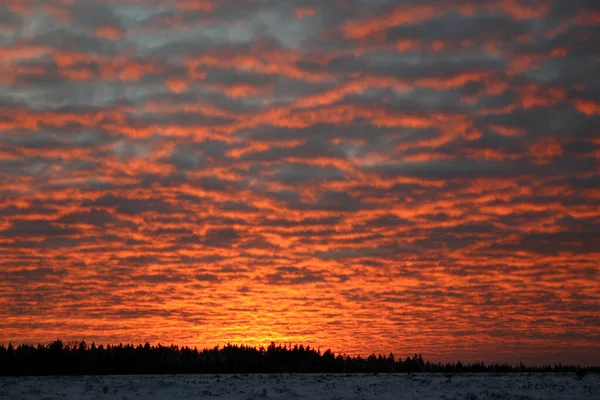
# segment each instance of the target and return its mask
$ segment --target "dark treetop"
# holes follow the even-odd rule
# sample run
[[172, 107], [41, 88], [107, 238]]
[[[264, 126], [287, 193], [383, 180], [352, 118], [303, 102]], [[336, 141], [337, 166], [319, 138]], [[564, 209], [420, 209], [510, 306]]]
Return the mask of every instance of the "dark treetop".
[[211, 373], [382, 373], [443, 372], [451, 374], [461, 372], [577, 372], [578, 379], [588, 371], [600, 372], [600, 367], [582, 368], [562, 365], [534, 367], [478, 363], [464, 364], [460, 362], [444, 364], [425, 362], [419, 353], [404, 359], [389, 355], [371, 355], [366, 358], [358, 356], [336, 355], [328, 349], [324, 353], [309, 346], [297, 345], [293, 346], [270, 344], [267, 348], [230, 345], [201, 350], [195, 348], [172, 346], [130, 345], [87, 345], [84, 341], [67, 343], [58, 340], [48, 345], [0, 346], [0, 375], [84, 375], [107, 374], [164, 374]]

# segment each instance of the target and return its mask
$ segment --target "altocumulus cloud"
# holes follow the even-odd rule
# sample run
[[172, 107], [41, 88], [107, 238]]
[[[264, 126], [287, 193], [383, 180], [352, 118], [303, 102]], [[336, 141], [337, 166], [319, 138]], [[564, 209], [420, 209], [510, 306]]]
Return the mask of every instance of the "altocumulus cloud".
[[276, 338], [325, 346], [352, 353], [421, 351], [438, 358], [584, 362], [600, 358], [599, 288], [600, 148], [600, 63], [597, 40], [600, 35], [600, 7], [595, 0], [322, 1], [152, 0], [10, 0], [0, 3], [0, 315], [0, 342], [33, 342], [84, 337], [98, 341], [158, 341], [204, 346], [228, 342], [262, 343], [266, 332]]

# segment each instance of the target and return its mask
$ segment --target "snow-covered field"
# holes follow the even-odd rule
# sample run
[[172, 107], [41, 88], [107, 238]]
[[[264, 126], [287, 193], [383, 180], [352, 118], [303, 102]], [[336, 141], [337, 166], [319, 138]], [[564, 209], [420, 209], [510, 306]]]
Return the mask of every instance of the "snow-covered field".
[[418, 374], [410, 376], [406, 374], [361, 375], [331, 374], [280, 374], [246, 375], [231, 375], [94, 376], [74, 377], [26, 377], [22, 378], [0, 377], [0, 399], [185, 399], [217, 397], [228, 399], [294, 399], [302, 398], [319, 399], [544, 399], [600, 399], [600, 375], [590, 374], [580, 381], [575, 379], [575, 374], [465, 374], [453, 376], [450, 382], [441, 374]]

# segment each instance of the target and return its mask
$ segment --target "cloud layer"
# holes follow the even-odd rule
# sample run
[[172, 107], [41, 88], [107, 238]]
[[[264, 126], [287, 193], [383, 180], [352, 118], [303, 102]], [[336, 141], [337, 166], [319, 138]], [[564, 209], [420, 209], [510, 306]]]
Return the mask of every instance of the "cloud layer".
[[0, 342], [33, 342], [72, 338], [102, 341], [156, 341], [203, 346], [227, 343], [301, 342], [351, 353], [420, 351], [434, 359], [588, 363], [600, 357], [600, 91], [599, 4], [583, 0], [450, 0], [396, 1], [155, 0], [7, 0], [0, 8]]

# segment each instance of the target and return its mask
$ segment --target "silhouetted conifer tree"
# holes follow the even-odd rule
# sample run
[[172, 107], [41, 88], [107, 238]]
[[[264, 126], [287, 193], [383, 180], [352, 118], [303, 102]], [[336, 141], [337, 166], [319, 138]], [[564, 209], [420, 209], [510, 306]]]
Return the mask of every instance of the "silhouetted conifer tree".
[[282, 346], [271, 343], [266, 349], [228, 344], [221, 348], [217, 346], [211, 349], [199, 350], [195, 348], [144, 344], [134, 345], [87, 345], [85, 341], [68, 343], [57, 340], [47, 345], [39, 344], [35, 347], [30, 345], [9, 346], [0, 345], [0, 375], [59, 375], [144, 374], [209, 373], [341, 373], [442, 372], [448, 374], [463, 372], [576, 372], [579, 380], [589, 371], [600, 372], [600, 367], [582, 368], [561, 365], [537, 367], [516, 366], [478, 363], [464, 364], [459, 361], [455, 364], [426, 363], [420, 354], [397, 360], [391, 352], [388, 356], [373, 354], [366, 358], [335, 354], [329, 348], [323, 352], [304, 345]]

